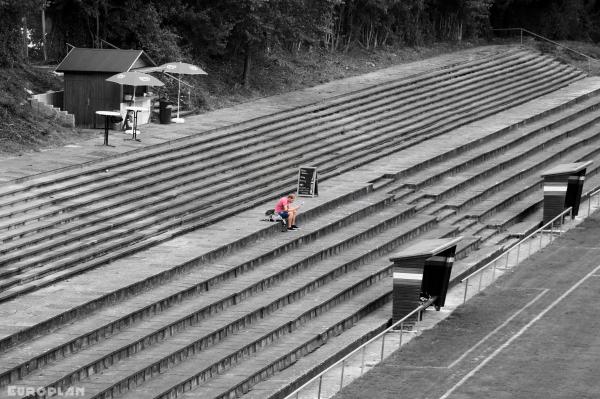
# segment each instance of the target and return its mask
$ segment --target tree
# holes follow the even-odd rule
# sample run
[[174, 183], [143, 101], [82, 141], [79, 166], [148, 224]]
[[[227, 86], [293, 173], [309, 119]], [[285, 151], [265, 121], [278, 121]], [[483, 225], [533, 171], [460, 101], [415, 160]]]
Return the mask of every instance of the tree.
[[177, 29], [185, 45], [189, 46], [191, 53], [225, 57], [233, 59], [243, 57], [242, 83], [246, 86], [250, 84], [252, 59], [274, 45], [283, 45], [291, 49], [304, 42], [318, 43], [328, 27], [328, 18], [333, 4], [342, 0], [207, 0], [195, 1], [187, 0], [182, 2], [183, 6], [180, 17], [173, 17], [174, 20], [178, 20]]
[[30, 9], [39, 9], [40, 4], [40, 0], [0, 0], [0, 66], [4, 66], [13, 67], [16, 63], [27, 61], [28, 46], [29, 42], [28, 38], [29, 34], [27, 26], [27, 15]]
[[[121, 48], [143, 48], [155, 62], [160, 63], [181, 59], [183, 55], [179, 45], [179, 37], [173, 28], [162, 23], [167, 15], [160, 14], [154, 3], [142, 0], [130, 0], [127, 4], [115, 3], [110, 9], [111, 27], [106, 36], [107, 41]], [[136, 12], [131, 12], [132, 8]]]
[[463, 36], [472, 37], [477, 37], [484, 33], [489, 27], [490, 10], [493, 4], [493, 0], [429, 0], [428, 7], [431, 19], [438, 39], [447, 40], [462, 40]]

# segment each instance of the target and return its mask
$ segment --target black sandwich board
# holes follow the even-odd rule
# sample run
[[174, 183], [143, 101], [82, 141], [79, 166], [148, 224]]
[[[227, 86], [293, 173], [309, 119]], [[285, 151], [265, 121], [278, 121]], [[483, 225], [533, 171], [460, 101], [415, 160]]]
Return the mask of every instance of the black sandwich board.
[[300, 196], [311, 197], [318, 196], [318, 184], [317, 167], [300, 167], [298, 176], [297, 195]]

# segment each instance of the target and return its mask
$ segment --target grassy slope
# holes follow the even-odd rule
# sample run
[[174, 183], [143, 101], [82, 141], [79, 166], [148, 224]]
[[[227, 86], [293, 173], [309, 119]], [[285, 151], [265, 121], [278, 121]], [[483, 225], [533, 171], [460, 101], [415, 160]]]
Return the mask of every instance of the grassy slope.
[[78, 132], [61, 126], [51, 119], [33, 112], [27, 101], [28, 94], [27, 89], [36, 93], [42, 93], [48, 90], [57, 90], [61, 88], [62, 84], [60, 80], [52, 75], [48, 71], [28, 66], [12, 69], [0, 69], [0, 112], [0, 154], [13, 154], [35, 149], [71, 142], [80, 138]]

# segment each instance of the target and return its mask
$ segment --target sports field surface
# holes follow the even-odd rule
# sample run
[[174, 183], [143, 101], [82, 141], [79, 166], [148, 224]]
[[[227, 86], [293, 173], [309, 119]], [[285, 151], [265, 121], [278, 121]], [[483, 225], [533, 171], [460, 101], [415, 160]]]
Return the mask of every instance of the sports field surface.
[[514, 272], [504, 276], [492, 286], [471, 299], [434, 328], [425, 332], [370, 372], [347, 387], [335, 397], [340, 399], [363, 398], [425, 398], [446, 399], [481, 398], [497, 399], [512, 398], [548, 398], [573, 399], [600, 398], [600, 246], [600, 214], [595, 214], [559, 239], [521, 264]]

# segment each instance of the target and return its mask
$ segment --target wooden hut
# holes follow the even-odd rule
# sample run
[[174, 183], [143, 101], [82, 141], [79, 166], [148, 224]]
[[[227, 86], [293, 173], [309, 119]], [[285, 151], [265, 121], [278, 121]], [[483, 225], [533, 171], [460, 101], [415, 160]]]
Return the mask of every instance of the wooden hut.
[[[103, 119], [94, 113], [99, 110], [119, 110], [127, 95], [131, 95], [134, 87], [128, 86], [124, 87], [115, 83], [107, 82], [106, 79], [114, 74], [156, 65], [143, 50], [73, 48], [57, 67], [55, 71], [64, 73], [64, 110], [75, 115], [75, 123], [77, 127], [94, 128], [103, 126]], [[147, 87], [138, 87], [135, 95], [140, 95], [147, 91]]]

